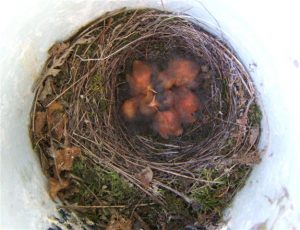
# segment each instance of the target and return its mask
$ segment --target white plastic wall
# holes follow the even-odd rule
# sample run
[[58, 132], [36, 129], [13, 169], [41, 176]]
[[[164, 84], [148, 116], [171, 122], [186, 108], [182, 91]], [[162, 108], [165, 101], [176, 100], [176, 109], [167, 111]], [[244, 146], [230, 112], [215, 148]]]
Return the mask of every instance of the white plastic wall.
[[83, 25], [105, 12], [124, 6], [135, 7], [154, 7], [162, 9], [162, 2], [166, 10], [178, 11], [193, 15], [206, 23], [214, 33], [220, 35], [219, 30], [223, 31], [221, 37], [229, 41], [251, 74], [259, 93], [260, 101], [264, 108], [263, 133], [260, 145], [264, 152], [263, 159], [260, 165], [256, 166], [244, 189], [237, 195], [230, 209], [226, 212], [224, 229], [299, 229], [300, 223], [300, 147], [299, 123], [300, 89], [300, 42], [299, 29], [300, 15], [298, 2], [290, 0], [282, 1], [269, 1], [249, 0], [237, 1], [205, 0], [201, 1], [193, 0], [130, 0], [62, 0], [58, 1], [46, 0], [12, 0], [0, 2], [0, 79], [1, 99], [0, 103], [1, 177], [1, 198], [0, 229], [46, 229], [49, 224], [48, 219], [55, 207], [47, 193], [45, 178], [41, 174], [39, 163], [31, 147], [28, 132], [29, 113], [33, 98], [31, 87], [38, 76], [42, 66], [47, 57], [47, 50], [56, 41], [64, 40]]

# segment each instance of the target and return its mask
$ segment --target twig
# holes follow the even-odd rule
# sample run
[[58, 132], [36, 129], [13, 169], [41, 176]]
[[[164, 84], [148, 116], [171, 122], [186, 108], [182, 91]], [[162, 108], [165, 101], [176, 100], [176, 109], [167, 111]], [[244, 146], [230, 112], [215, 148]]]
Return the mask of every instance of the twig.
[[78, 80], [73, 83], [62, 92], [58, 95], [49, 103], [48, 103], [46, 107], [48, 107], [58, 99], [62, 96], [69, 90], [78, 83], [86, 78], [93, 72], [96, 70], [96, 66], [94, 66], [92, 70], [84, 75], [83, 77], [78, 79]]
[[[225, 167], [223, 163], [229, 168], [226, 172], [230, 176], [235, 173], [233, 167], [238, 163], [231, 160], [233, 156], [247, 155], [256, 150], [256, 146], [249, 146], [247, 139], [249, 135], [242, 136], [240, 143], [228, 143], [235, 140], [234, 134], [240, 125], [235, 122], [241, 114], [248, 115], [251, 104], [255, 102], [255, 91], [248, 73], [233, 51], [224, 42], [201, 29], [201, 25], [210, 25], [206, 21], [186, 15], [175, 14], [154, 10], [138, 10], [128, 11], [124, 9], [107, 14], [93, 22], [69, 40], [70, 47], [60, 55], [50, 57], [43, 72], [44, 78], [50, 72], [54, 59], [64, 73], [62, 77], [58, 76], [54, 77], [54, 91], [56, 95], [52, 95], [44, 101], [40, 101], [39, 95], [42, 90], [42, 80], [37, 87], [31, 117], [31, 133], [35, 132], [34, 124], [36, 113], [39, 109], [38, 102], [48, 107], [56, 100], [61, 99], [66, 107], [68, 118], [65, 129], [66, 133], [65, 139], [70, 138], [70, 142], [65, 144], [81, 147], [82, 157], [87, 159], [89, 166], [100, 166], [106, 170], [115, 172], [134, 185], [142, 192], [163, 205], [163, 198], [155, 189], [155, 185], [180, 197], [188, 204], [192, 204], [193, 200], [187, 196], [188, 189], [180, 186], [183, 180], [191, 183], [190, 188], [195, 189], [218, 187], [222, 185], [222, 179], [225, 174]], [[165, 56], [167, 52], [174, 52], [179, 51], [209, 66], [210, 71], [205, 79], [210, 83], [205, 87], [207, 99], [203, 98], [203, 121], [186, 130], [183, 136], [165, 141], [161, 141], [157, 138], [132, 134], [120, 116], [119, 111], [126, 89], [123, 76], [134, 60], [143, 58], [155, 62], [158, 56]], [[94, 205], [101, 204], [97, 195], [93, 193], [91, 205], [67, 205], [61, 207], [73, 209], [120, 209], [130, 207], [126, 205]], [[148, 165], [154, 172], [153, 186], [145, 188], [135, 175]], [[42, 140], [33, 135], [33, 144], [39, 144], [41, 153], [48, 151], [48, 147], [53, 145], [46, 134]], [[229, 176], [232, 186], [229, 190], [224, 190], [224, 197], [235, 195], [237, 184], [242, 175], [234, 175], [233, 179]], [[54, 167], [49, 168], [51, 174], [57, 170], [54, 158]], [[56, 140], [54, 145], [63, 146], [63, 141]], [[204, 170], [212, 171], [214, 176], [207, 176]], [[141, 207], [156, 204], [132, 204]], [[251, 128], [251, 124], [247, 123], [244, 128]], [[163, 0], [161, 0], [162, 8], [165, 8]], [[202, 140], [196, 139], [201, 134]], [[237, 85], [240, 90], [234, 91]], [[49, 128], [46, 123], [45, 130]]]
[[[60, 205], [59, 207], [63, 208], [80, 209], [102, 209], [119, 208], [127, 208], [130, 206], [126, 205]], [[157, 203], [146, 203], [144, 204], [136, 204], [135, 207], [146, 207], [152, 205], [157, 205]]]

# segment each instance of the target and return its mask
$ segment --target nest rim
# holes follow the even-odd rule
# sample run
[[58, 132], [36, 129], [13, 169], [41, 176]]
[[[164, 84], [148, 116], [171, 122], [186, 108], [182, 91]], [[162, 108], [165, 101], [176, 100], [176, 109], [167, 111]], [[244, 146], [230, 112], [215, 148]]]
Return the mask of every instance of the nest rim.
[[[159, 187], [174, 193], [189, 203], [193, 202], [184, 191], [173, 187], [167, 182], [172, 181], [191, 180], [195, 184], [208, 187], [219, 183], [217, 179], [223, 175], [225, 169], [230, 169], [244, 165], [250, 169], [249, 165], [257, 163], [257, 158], [252, 162], [239, 162], [239, 156], [258, 156], [258, 151], [256, 147], [259, 138], [250, 141], [251, 129], [260, 125], [249, 123], [248, 114], [251, 107], [256, 103], [255, 90], [250, 75], [239, 60], [235, 52], [229, 48], [225, 43], [201, 28], [199, 20], [187, 15], [175, 15], [171, 13], [152, 9], [138, 10], [122, 9], [105, 15], [91, 23], [67, 41], [60, 44], [61, 50], [53, 49], [43, 71], [41, 79], [35, 87], [36, 96], [31, 115], [31, 134], [35, 146], [40, 140], [35, 135], [35, 114], [42, 109], [46, 109], [53, 103], [57, 101], [74, 101], [67, 105], [65, 110], [67, 115], [70, 119], [68, 123], [68, 142], [83, 149], [85, 155], [93, 162], [118, 173], [158, 202], [164, 202], [163, 198], [157, 195], [155, 189]], [[179, 138], [172, 140], [167, 143], [146, 137], [129, 135], [125, 125], [119, 113], [120, 102], [117, 88], [124, 83], [124, 73], [128, 72], [127, 68], [132, 60], [143, 59], [144, 51], [155, 51], [149, 55], [155, 57], [156, 52], [152, 45], [159, 45], [165, 38], [166, 50], [173, 52], [182, 51], [204, 61], [212, 69], [210, 98], [212, 102], [208, 105], [215, 110], [209, 121], [209, 129], [214, 130], [197, 144], [188, 141], [178, 144]], [[43, 105], [38, 104], [47, 80], [57, 78], [61, 74], [69, 77], [68, 81], [56, 86], [59, 91]], [[198, 172], [201, 167], [220, 167], [220, 174], [212, 180], [202, 179]], [[136, 175], [147, 167], [151, 168], [155, 174], [150, 186], [146, 188]], [[75, 66], [75, 69], [69, 68], [69, 73], [64, 73], [63, 66]], [[170, 157], [160, 157], [167, 152], [177, 152]], [[235, 144], [226, 142], [234, 135]], [[88, 53], [92, 46], [95, 53]], [[144, 60], [153, 60], [144, 56]], [[195, 129], [189, 135], [195, 135]], [[97, 79], [100, 83], [95, 85]], [[67, 44], [62, 49], [62, 44]], [[84, 129], [85, 133], [79, 134]], [[99, 131], [100, 127], [104, 130]]]

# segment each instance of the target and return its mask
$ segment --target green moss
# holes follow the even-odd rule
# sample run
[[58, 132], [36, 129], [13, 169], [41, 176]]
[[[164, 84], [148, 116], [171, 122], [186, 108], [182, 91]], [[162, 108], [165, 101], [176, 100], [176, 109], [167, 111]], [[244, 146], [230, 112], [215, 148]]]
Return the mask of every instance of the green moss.
[[83, 184], [80, 189], [81, 200], [86, 204], [86, 198], [89, 198], [89, 195], [91, 195], [91, 192], [102, 199], [106, 200], [114, 204], [127, 204], [129, 199], [133, 197], [138, 193], [136, 189], [128, 184], [124, 179], [120, 177], [117, 173], [104, 170], [102, 167], [95, 165], [88, 164], [87, 161], [80, 159], [82, 160], [76, 160], [73, 167], [73, 172], [76, 176], [82, 178]]
[[238, 190], [244, 186], [248, 177], [249, 174], [251, 170], [252, 169], [248, 166], [240, 166], [236, 171], [231, 177], [232, 177], [235, 183], [236, 189]]
[[[159, 229], [159, 223], [168, 223], [168, 229], [184, 229], [184, 226], [186, 226], [186, 221], [192, 219], [195, 217], [193, 213], [191, 213], [189, 208], [187, 204], [183, 200], [172, 193], [168, 191], [164, 190], [160, 190], [161, 195], [163, 196], [165, 201], [165, 205], [161, 205], [157, 204], [145, 207], [141, 207], [136, 209], [136, 210], [145, 222], [149, 225], [150, 229]], [[174, 219], [169, 217], [176, 217]]]
[[120, 203], [124, 201], [126, 201], [126, 203], [130, 200], [136, 196], [138, 196], [138, 192], [133, 186], [129, 186], [129, 184], [116, 173], [114, 172], [109, 172], [106, 176], [103, 181], [110, 186], [107, 188], [109, 189], [111, 197], [111, 199], [115, 201], [116, 203]]
[[[72, 173], [78, 178], [80, 178], [80, 182], [77, 186], [77, 191], [69, 200], [70, 203], [75, 203], [79, 205], [124, 205], [127, 207], [118, 211], [126, 215], [126, 209], [137, 203], [142, 197], [141, 193], [136, 188], [132, 186], [126, 181], [116, 173], [108, 171], [101, 167], [92, 163], [85, 159], [78, 159], [74, 161]], [[86, 217], [93, 221], [98, 222], [100, 220], [105, 223], [109, 221], [112, 214], [113, 209], [109, 208], [105, 209], [89, 209], [85, 210], [84, 215]]]
[[[221, 89], [221, 93], [222, 99], [226, 102], [230, 101], [229, 100], [229, 96], [228, 91], [229, 93], [228, 84], [229, 86], [228, 79], [227, 77], [223, 77], [223, 78], [221, 77], [220, 79], [216, 79], [218, 80], [219, 88]], [[224, 105], [226, 105], [225, 103]]]
[[98, 74], [91, 78], [90, 88], [93, 93], [98, 95], [99, 97], [99, 106], [100, 112], [106, 112], [108, 108], [108, 103], [106, 99], [104, 98], [105, 96], [105, 92], [103, 83], [103, 79], [102, 79], [101, 75]]
[[[84, 159], [78, 159], [74, 162], [73, 169], [73, 174], [81, 179], [82, 182], [78, 186], [78, 191], [70, 201], [70, 203], [76, 203], [79, 205], [99, 205], [97, 199], [104, 203], [106, 205], [125, 205], [126, 208], [116, 210], [122, 215], [129, 217], [132, 215], [133, 210], [137, 212], [148, 225], [153, 229], [157, 229], [158, 219], [168, 215], [180, 216], [185, 218], [191, 218], [191, 214], [188, 205], [180, 198], [168, 191], [160, 190], [161, 195], [165, 198], [166, 205], [154, 204], [152, 200], [146, 196], [135, 187], [131, 185], [116, 173], [108, 171], [96, 165], [94, 165]], [[113, 211], [113, 209], [100, 209], [98, 210], [86, 210], [84, 216], [88, 217], [91, 221], [106, 223], [109, 221]], [[133, 205], [142, 203], [153, 203], [148, 206], [136, 207]], [[179, 227], [184, 227], [184, 225]]]
[[255, 102], [254, 104], [252, 104], [249, 110], [249, 120], [252, 125], [256, 125], [260, 124], [262, 117], [262, 113], [259, 107]]
[[92, 92], [101, 94], [102, 96], [104, 93], [104, 89], [102, 77], [100, 74], [99, 74], [95, 75], [95, 76], [91, 78], [91, 88]]
[[[211, 220], [221, 216], [222, 211], [230, 204], [232, 197], [239, 188], [244, 185], [245, 180], [249, 171], [248, 167], [238, 167], [231, 169], [230, 175], [224, 175], [220, 177], [220, 172], [214, 168], [206, 168], [199, 171], [202, 179], [218, 182], [217, 184], [212, 184], [208, 186], [199, 185], [194, 188], [189, 196], [202, 206], [198, 213], [192, 210], [183, 199], [168, 191], [160, 189], [159, 192], [165, 201], [165, 205], [156, 204], [147, 206], [138, 207], [134, 207], [133, 204], [148, 203], [154, 203], [151, 199], [147, 197], [138, 189], [130, 184], [116, 173], [107, 170], [99, 166], [95, 165], [84, 159], [77, 159], [73, 166], [73, 173], [83, 181], [80, 184], [78, 193], [73, 198], [70, 203], [77, 203], [80, 205], [99, 205], [97, 199], [107, 205], [125, 205], [126, 208], [117, 210], [120, 214], [128, 217], [132, 216], [132, 210], [136, 211], [149, 226], [153, 229], [157, 229], [157, 220], [163, 216], [177, 216], [187, 220], [191, 220], [197, 216], [202, 216]], [[113, 209], [102, 209], [95, 211], [89, 211], [84, 214], [90, 219], [97, 221], [101, 220], [102, 223], [107, 223], [110, 219]], [[186, 222], [175, 221], [174, 224], [183, 228]]]
[[165, 192], [164, 197], [165, 200], [168, 205], [167, 204], [166, 209], [170, 212], [180, 214], [185, 214], [189, 215], [189, 213], [187, 211], [187, 206], [185, 202], [180, 198], [169, 192]]
[[106, 112], [108, 109], [108, 102], [106, 100], [102, 99], [100, 99], [99, 106], [101, 112]]
[[217, 216], [220, 217], [224, 208], [228, 207], [233, 197], [236, 193], [245, 183], [247, 176], [249, 172], [250, 168], [246, 166], [244, 167], [237, 167], [231, 169], [230, 174], [219, 177], [220, 173], [216, 169], [212, 168], [203, 169], [201, 173], [202, 173], [202, 179], [218, 182], [217, 184], [212, 184], [209, 186], [200, 186], [195, 188], [191, 193], [191, 197], [201, 204], [202, 209], [200, 210], [200, 214], [210, 215], [213, 219]]
[[192, 192], [192, 196], [195, 200], [201, 204], [201, 208], [202, 208], [201, 212], [207, 213], [214, 212], [220, 214], [220, 213], [226, 204], [223, 200], [218, 197], [217, 194], [219, 190], [217, 188], [213, 189], [208, 187], [203, 187], [205, 188], [198, 189]]
[[161, 205], [157, 204], [153, 204], [155, 205], [151, 205], [142, 207], [138, 207], [134, 210], [137, 212], [144, 222], [146, 222], [150, 229], [159, 229], [158, 226], [159, 221], [162, 221], [162, 217], [163, 219], [167, 212]]

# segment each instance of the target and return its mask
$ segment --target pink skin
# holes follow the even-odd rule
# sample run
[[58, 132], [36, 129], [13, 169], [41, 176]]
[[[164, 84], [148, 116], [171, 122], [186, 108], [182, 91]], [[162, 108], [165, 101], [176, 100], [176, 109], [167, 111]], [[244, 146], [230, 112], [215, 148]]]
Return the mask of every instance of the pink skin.
[[175, 110], [168, 110], [170, 111], [157, 112], [154, 118], [153, 126], [154, 130], [158, 132], [162, 138], [167, 139], [172, 136], [178, 136], [182, 134], [183, 130], [181, 126], [180, 121], [178, 115]]
[[147, 116], [151, 116], [155, 114], [158, 110], [158, 105], [159, 105], [156, 99], [156, 97], [152, 91], [148, 91], [147, 94], [148, 95], [142, 95], [138, 97], [139, 99], [139, 110], [142, 115]]
[[122, 113], [126, 120], [130, 121], [134, 120], [137, 116], [141, 116], [153, 118], [153, 128], [162, 138], [166, 139], [173, 137], [180, 136], [183, 132], [182, 124], [190, 124], [196, 121], [195, 113], [201, 106], [196, 94], [189, 89], [197, 87], [197, 77], [200, 71], [200, 67], [195, 63], [189, 60], [177, 58], [170, 61], [167, 69], [158, 73], [157, 78], [158, 88], [155, 92], [152, 87], [151, 80], [152, 72], [157, 72], [147, 64], [141, 61], [134, 61], [133, 64], [132, 74], [127, 76], [127, 80], [133, 97], [130, 99], [125, 101], [122, 106]]
[[168, 90], [172, 88], [175, 84], [176, 80], [172, 74], [167, 70], [161, 72], [159, 72], [157, 77], [158, 81], [162, 87], [166, 90]]
[[181, 88], [176, 89], [175, 93], [176, 95], [175, 104], [175, 108], [178, 113], [181, 120], [181, 122], [188, 124], [192, 123], [196, 121], [194, 114], [200, 107], [200, 103], [196, 95], [193, 93], [188, 89], [184, 87], [179, 87]]
[[135, 95], [142, 94], [146, 94], [149, 87], [151, 87], [151, 77], [152, 71], [150, 67], [148, 65], [141, 61], [135, 61], [133, 62], [133, 66], [132, 75], [127, 75], [127, 80], [129, 84], [131, 91], [132, 95], [137, 96]]
[[122, 109], [122, 113], [125, 119], [129, 121], [134, 119], [135, 118], [137, 114], [138, 102], [136, 99], [137, 98], [132, 98], [127, 100], [122, 104], [121, 111]]
[[175, 78], [175, 82], [174, 85], [178, 87], [182, 86], [193, 87], [196, 85], [196, 84], [195, 80], [200, 70], [200, 66], [193, 62], [189, 60], [181, 59], [175, 59], [171, 61], [170, 62], [168, 68], [168, 73]]

